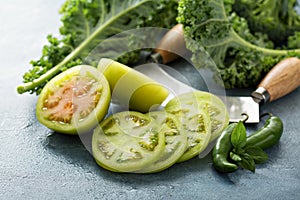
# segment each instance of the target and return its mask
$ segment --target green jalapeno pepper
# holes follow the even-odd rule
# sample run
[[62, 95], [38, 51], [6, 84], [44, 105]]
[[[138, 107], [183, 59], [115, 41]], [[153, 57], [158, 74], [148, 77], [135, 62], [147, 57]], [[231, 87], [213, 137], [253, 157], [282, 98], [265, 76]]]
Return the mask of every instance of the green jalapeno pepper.
[[238, 169], [238, 165], [235, 164], [228, 161], [229, 154], [233, 147], [231, 143], [231, 135], [234, 129], [237, 125], [237, 123], [231, 123], [222, 133], [220, 137], [217, 140], [216, 144], [213, 149], [212, 154], [213, 162], [213, 166], [219, 171], [224, 173], [237, 171], [236, 170]]
[[262, 149], [266, 149], [272, 146], [278, 142], [283, 132], [283, 124], [280, 118], [272, 115], [273, 114], [267, 113], [262, 116], [269, 115], [269, 117], [266, 121], [264, 126], [249, 136], [247, 138], [246, 146], [250, 146], [259, 147]]
[[[283, 124], [280, 118], [273, 115], [269, 113], [266, 113], [261, 116], [269, 115], [269, 117], [266, 121], [263, 127], [258, 130], [249, 136], [247, 136], [245, 149], [248, 147], [258, 147], [262, 149], [266, 149], [272, 146], [278, 142], [283, 132]], [[218, 139], [212, 153], [214, 167], [219, 171], [225, 173], [232, 172], [238, 169], [238, 165], [227, 160], [233, 147], [231, 140], [231, 135], [234, 129], [237, 125], [237, 123], [232, 123], [223, 131], [221, 135]]]

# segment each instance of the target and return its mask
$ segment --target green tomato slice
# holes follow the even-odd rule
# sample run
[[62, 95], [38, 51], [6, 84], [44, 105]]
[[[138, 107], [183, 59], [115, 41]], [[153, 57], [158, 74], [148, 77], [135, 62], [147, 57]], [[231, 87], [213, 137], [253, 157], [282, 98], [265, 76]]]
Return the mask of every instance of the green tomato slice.
[[160, 105], [166, 98], [169, 94], [169, 91], [162, 85], [143, 74], [134, 69], [120, 63], [106, 58], [100, 60], [98, 66], [98, 70], [102, 72], [106, 77], [110, 85], [111, 90], [112, 94], [112, 99], [119, 104], [123, 106], [128, 106], [132, 110], [138, 111], [144, 113], [149, 111], [153, 107]]
[[177, 117], [163, 110], [161, 111], [157, 111], [149, 112], [148, 115], [155, 119], [161, 127], [161, 131], [165, 134], [165, 148], [158, 159], [141, 170], [139, 171], [142, 173], [152, 173], [161, 171], [173, 165], [182, 155], [186, 151], [187, 145], [187, 137], [185, 132], [181, 131], [181, 125]]
[[210, 141], [212, 141], [219, 137], [224, 129], [228, 126], [229, 122], [229, 115], [228, 113], [225, 105], [221, 99], [215, 95], [208, 92], [200, 91], [194, 91], [192, 92], [180, 95], [176, 98], [172, 100], [168, 103], [168, 107], [178, 106], [186, 104], [190, 104], [194, 102], [195, 100], [199, 106], [207, 111], [209, 115], [211, 123], [211, 136]]
[[108, 82], [102, 73], [93, 67], [85, 65], [81, 65], [69, 69], [56, 76], [48, 82], [42, 91], [38, 99], [36, 107], [36, 116], [40, 123], [57, 132], [68, 134], [76, 134], [86, 132], [92, 129], [103, 119], [107, 112], [110, 102], [110, 90]]
[[175, 98], [168, 102], [165, 108], [168, 112], [176, 116], [180, 121], [182, 125], [180, 130], [185, 133], [186, 133], [187, 137], [187, 147], [183, 155], [179, 158], [177, 162], [182, 162], [192, 158], [199, 154], [206, 148], [209, 143], [211, 135], [211, 123], [209, 115], [204, 108], [198, 105], [197, 101], [188, 101], [190, 102], [185, 101], [181, 102], [180, 98]]
[[132, 111], [125, 111], [116, 113], [103, 120], [95, 130], [92, 139], [92, 149], [94, 157], [97, 163], [104, 168], [112, 171], [121, 172], [135, 172], [143, 168], [150, 163], [151, 163], [158, 159], [160, 155], [163, 151], [165, 146], [165, 137], [158, 123], [150, 117], [141, 113]]

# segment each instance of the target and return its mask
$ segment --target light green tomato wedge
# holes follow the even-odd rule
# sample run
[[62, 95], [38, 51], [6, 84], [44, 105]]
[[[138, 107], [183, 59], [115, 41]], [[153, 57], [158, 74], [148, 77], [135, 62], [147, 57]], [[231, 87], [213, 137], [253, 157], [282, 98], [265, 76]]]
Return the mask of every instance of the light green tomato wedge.
[[211, 123], [211, 136], [210, 141], [212, 141], [219, 137], [224, 129], [228, 126], [229, 122], [229, 115], [228, 113], [225, 105], [221, 99], [215, 95], [208, 92], [200, 91], [194, 91], [189, 93], [188, 93], [177, 96], [178, 97], [168, 103], [168, 107], [174, 106], [177, 105], [177, 106], [187, 104], [197, 103], [199, 106], [207, 111], [209, 115]]
[[47, 127], [57, 132], [68, 134], [76, 134], [88, 131], [94, 128], [104, 117], [107, 113], [110, 102], [110, 97], [111, 97], [109, 85], [103, 74], [92, 66], [80, 65], [69, 69], [56, 76], [47, 83], [39, 96], [36, 107], [36, 114], [38, 121]]
[[108, 59], [104, 58], [100, 60], [98, 66], [98, 70], [102, 71], [108, 81], [110, 85], [113, 100], [117, 100], [120, 105], [127, 106], [132, 110], [138, 111], [144, 113], [149, 111], [152, 107], [160, 105], [166, 98], [169, 94], [168, 90], [160, 84], [147, 76], [133, 69], [118, 62]]
[[182, 125], [180, 130], [187, 135], [187, 147], [183, 155], [179, 158], [177, 162], [182, 162], [192, 158], [199, 154], [206, 148], [209, 143], [211, 135], [211, 123], [209, 115], [206, 110], [199, 106], [196, 101], [177, 103], [181, 99], [175, 98], [168, 102], [165, 108], [167, 112], [168, 112], [174, 115], [178, 118]]
[[165, 144], [165, 137], [158, 123], [150, 117], [141, 113], [132, 111], [123, 111], [125, 112], [116, 113], [103, 120], [95, 130], [92, 139], [92, 149], [94, 158], [99, 165], [106, 169], [117, 172], [135, 172], [143, 168], [158, 159], [164, 150]]
[[165, 137], [166, 145], [164, 150], [161, 154], [158, 160], [155, 161], [139, 171], [141, 173], [152, 173], [161, 171], [173, 165], [182, 155], [186, 151], [187, 143], [187, 137], [185, 133], [181, 131], [181, 125], [176, 116], [175, 116], [167, 112], [163, 110], [161, 111], [148, 112], [148, 115], [155, 119], [161, 127], [161, 131], [164, 133]]

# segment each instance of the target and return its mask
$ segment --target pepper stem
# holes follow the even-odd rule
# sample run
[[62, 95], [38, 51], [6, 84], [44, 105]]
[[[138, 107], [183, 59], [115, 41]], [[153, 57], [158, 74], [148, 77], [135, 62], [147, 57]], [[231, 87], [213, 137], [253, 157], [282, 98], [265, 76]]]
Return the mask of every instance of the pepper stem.
[[245, 119], [242, 120], [243, 124], [244, 123], [248, 120], [249, 116], [248, 114], [244, 113], [240, 114], [243, 116], [245, 116]]

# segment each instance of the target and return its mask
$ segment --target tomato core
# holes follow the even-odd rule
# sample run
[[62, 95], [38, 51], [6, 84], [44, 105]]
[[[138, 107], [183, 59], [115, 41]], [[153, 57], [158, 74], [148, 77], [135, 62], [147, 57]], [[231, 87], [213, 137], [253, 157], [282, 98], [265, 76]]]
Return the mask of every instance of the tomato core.
[[70, 124], [75, 113], [75, 112], [79, 114], [79, 120], [81, 120], [88, 116], [96, 107], [101, 95], [101, 89], [95, 90], [93, 88], [94, 83], [97, 81], [89, 77], [75, 76], [70, 79], [65, 81], [57, 86], [57, 90], [55, 92], [49, 92], [48, 96], [45, 98], [42, 109], [47, 112], [49, 120], [58, 122], [64, 124]]

